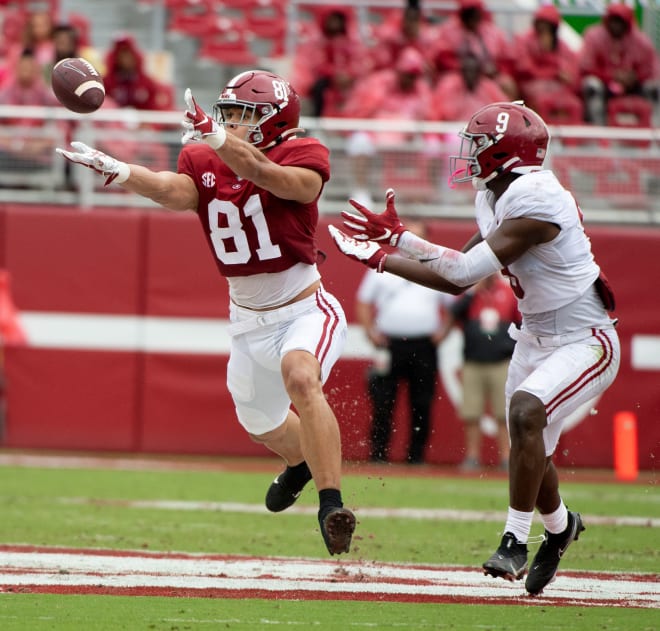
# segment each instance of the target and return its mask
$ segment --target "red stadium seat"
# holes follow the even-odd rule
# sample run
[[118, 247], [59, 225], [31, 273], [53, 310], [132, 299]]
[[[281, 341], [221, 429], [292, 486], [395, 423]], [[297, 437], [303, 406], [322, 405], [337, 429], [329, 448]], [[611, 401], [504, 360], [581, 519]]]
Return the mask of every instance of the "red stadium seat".
[[[608, 125], [618, 127], [649, 128], [652, 127], [652, 105], [647, 99], [641, 96], [631, 95], [626, 96], [612, 97], [608, 100], [607, 114], [608, 118]], [[622, 145], [640, 147], [646, 147], [650, 146], [650, 140], [630, 140], [621, 142]]]
[[214, 28], [202, 38], [200, 48], [198, 53], [201, 58], [214, 61], [224, 65], [233, 66], [251, 66], [257, 63], [257, 59], [251, 48], [251, 33], [237, 22], [225, 18], [216, 21]]

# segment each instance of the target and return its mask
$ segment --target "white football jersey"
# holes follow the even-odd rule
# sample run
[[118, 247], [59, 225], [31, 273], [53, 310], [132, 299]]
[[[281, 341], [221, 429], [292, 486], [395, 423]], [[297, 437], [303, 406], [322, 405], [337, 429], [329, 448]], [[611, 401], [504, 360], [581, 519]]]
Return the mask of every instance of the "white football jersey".
[[534, 246], [504, 270], [509, 277], [523, 315], [554, 311], [575, 301], [588, 292], [601, 271], [593, 257], [590, 241], [583, 229], [581, 212], [572, 194], [563, 187], [551, 171], [543, 170], [524, 175], [516, 179], [493, 205], [494, 196], [491, 191], [478, 192], [476, 198], [476, 219], [481, 235], [485, 239], [494, 232], [505, 219], [527, 218], [554, 223], [561, 229], [556, 238], [550, 242]]

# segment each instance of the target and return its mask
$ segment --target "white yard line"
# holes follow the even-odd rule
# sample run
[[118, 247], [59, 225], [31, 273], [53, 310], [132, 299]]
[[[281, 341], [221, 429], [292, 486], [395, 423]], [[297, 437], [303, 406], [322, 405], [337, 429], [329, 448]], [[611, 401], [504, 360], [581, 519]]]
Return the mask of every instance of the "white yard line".
[[[275, 597], [295, 593], [304, 598], [306, 594], [324, 592], [336, 595], [350, 593], [368, 596], [383, 595], [431, 599], [454, 598], [469, 600], [516, 600], [524, 595], [523, 584], [485, 578], [480, 571], [438, 566], [417, 566], [383, 563], [363, 563], [356, 561], [319, 561], [304, 559], [226, 557], [218, 558], [180, 554], [172, 557], [132, 552], [127, 557], [116, 551], [111, 555], [89, 551], [44, 551], [0, 551], [0, 587], [46, 586], [110, 588], [140, 588], [233, 591], [247, 592], [257, 590], [270, 593]], [[561, 575], [548, 587], [542, 600], [551, 604], [556, 600], [573, 605], [660, 608], [660, 589], [647, 575], [571, 573]]]
[[[171, 500], [114, 500], [74, 497], [54, 498], [61, 503], [74, 504], [114, 505], [130, 508], [181, 511], [199, 511], [258, 514], [269, 514], [264, 504], [229, 502]], [[357, 507], [355, 512], [362, 518], [389, 519], [394, 518], [420, 520], [479, 521], [500, 522], [506, 520], [506, 511], [488, 511], [445, 509], [359, 507]], [[584, 518], [589, 524], [625, 526], [660, 527], [660, 518], [628, 516], [601, 516], [584, 514]], [[286, 510], [288, 514], [317, 515], [318, 507], [296, 505]]]

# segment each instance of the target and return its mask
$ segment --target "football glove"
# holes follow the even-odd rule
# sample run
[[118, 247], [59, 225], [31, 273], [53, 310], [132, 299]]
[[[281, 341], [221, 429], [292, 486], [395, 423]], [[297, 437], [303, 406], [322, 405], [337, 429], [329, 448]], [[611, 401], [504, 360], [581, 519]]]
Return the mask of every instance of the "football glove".
[[184, 114], [184, 118], [181, 123], [184, 131], [181, 141], [183, 145], [193, 142], [203, 141], [215, 150], [219, 149], [224, 143], [226, 139], [226, 132], [223, 126], [218, 125], [216, 121], [202, 110], [195, 100], [190, 89], [188, 87], [185, 91], [184, 98], [187, 108]]
[[370, 241], [357, 241], [330, 224], [328, 228], [333, 239], [338, 249], [348, 257], [362, 263], [368, 267], [375, 269], [378, 272], [383, 272], [387, 254], [378, 244]]
[[353, 237], [359, 241], [372, 241], [385, 242], [392, 246], [396, 246], [401, 235], [407, 230], [400, 220], [394, 205], [395, 193], [391, 188], [386, 191], [386, 210], [380, 214], [372, 212], [353, 199], [348, 200], [362, 215], [362, 216], [343, 210], [341, 214], [344, 219], [344, 225], [353, 233]]
[[102, 152], [92, 148], [81, 142], [73, 141], [70, 146], [76, 151], [68, 151], [57, 147], [55, 151], [70, 161], [87, 167], [106, 177], [105, 187], [115, 180], [119, 184], [126, 181], [130, 175], [130, 169], [127, 163], [118, 160]]

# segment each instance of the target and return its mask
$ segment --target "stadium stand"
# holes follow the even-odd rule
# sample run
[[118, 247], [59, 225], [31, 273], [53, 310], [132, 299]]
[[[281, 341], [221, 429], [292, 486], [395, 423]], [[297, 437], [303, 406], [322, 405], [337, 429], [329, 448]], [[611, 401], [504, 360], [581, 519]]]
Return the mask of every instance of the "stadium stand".
[[[318, 15], [330, 5], [349, 6], [356, 16], [358, 33], [369, 44], [399, 20], [405, 0], [115, 0], [112, 4], [86, 0], [52, 0], [45, 2], [5, 2], [0, 9], [5, 42], [20, 35], [20, 19], [28, 9], [46, 7], [61, 20], [78, 25], [84, 40], [90, 43], [102, 56], [117, 32], [130, 32], [145, 50], [147, 66], [161, 84], [172, 111], [142, 118], [132, 111], [132, 120], [117, 117], [129, 115], [106, 109], [82, 120], [62, 110], [48, 114], [58, 120], [72, 120], [90, 142], [112, 143], [112, 119], [128, 131], [148, 121], [158, 124], [156, 140], [170, 149], [169, 155], [153, 155], [156, 163], [173, 165], [177, 151], [183, 88], [191, 87], [197, 100], [210, 110], [221, 84], [242, 69], [259, 66], [290, 76], [295, 46], [313, 33]], [[583, 206], [595, 210], [591, 216], [605, 221], [657, 221], [660, 204], [660, 138], [646, 105], [628, 98], [611, 101], [610, 126], [599, 128], [592, 125], [554, 125], [550, 164], [573, 186]], [[390, 178], [402, 185], [402, 199], [417, 196], [412, 210], [419, 213], [452, 216], [471, 215], [471, 191], [447, 191], [443, 166], [452, 147], [443, 147], [430, 160], [413, 144], [377, 157], [371, 184], [375, 201], [379, 201]], [[350, 191], [351, 167], [345, 152], [345, 140], [354, 130], [378, 131], [379, 121], [343, 118], [303, 119], [309, 133], [322, 136], [332, 150], [333, 176], [323, 196], [321, 212], [335, 212], [343, 206]], [[486, 0], [493, 20], [512, 37], [528, 29], [538, 3]], [[59, 190], [60, 174], [44, 181], [58, 203], [75, 203], [112, 205], [125, 203], [127, 196], [80, 182], [78, 190]], [[435, 134], [443, 138], [454, 138], [462, 122], [404, 121], [401, 126], [414, 134]], [[577, 16], [585, 22], [598, 20], [599, 2], [564, 0], [555, 3], [566, 21]], [[454, 13], [458, 0], [421, 0], [426, 19], [437, 25]], [[12, 187], [12, 177], [4, 169], [0, 200], [37, 199], [40, 193], [23, 184]], [[642, 27], [656, 43], [660, 40], [660, 8], [646, 2]], [[579, 49], [579, 34], [566, 31], [567, 40], [574, 50]], [[0, 115], [11, 118], [10, 109]]]

